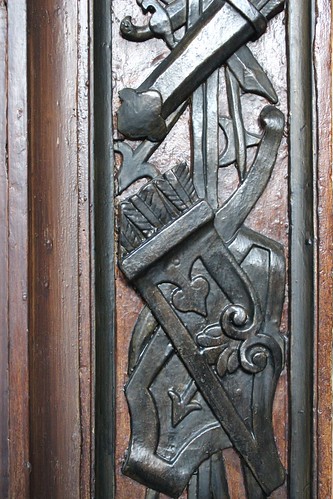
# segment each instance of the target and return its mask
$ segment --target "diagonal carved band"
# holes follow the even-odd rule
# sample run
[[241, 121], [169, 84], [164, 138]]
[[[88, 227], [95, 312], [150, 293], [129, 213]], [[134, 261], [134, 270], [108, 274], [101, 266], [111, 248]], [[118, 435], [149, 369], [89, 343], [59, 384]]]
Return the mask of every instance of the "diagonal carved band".
[[240, 14], [246, 18], [249, 23], [254, 27], [256, 34], [255, 38], [259, 38], [266, 30], [267, 26], [267, 20], [263, 14], [255, 7], [254, 3], [247, 0], [228, 0], [228, 3], [234, 7]]

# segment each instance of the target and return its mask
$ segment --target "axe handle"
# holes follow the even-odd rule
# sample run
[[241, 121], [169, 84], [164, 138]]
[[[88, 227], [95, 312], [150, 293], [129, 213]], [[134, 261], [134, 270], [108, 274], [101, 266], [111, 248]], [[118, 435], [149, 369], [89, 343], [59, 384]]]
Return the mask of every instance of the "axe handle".
[[[143, 91], [154, 89], [159, 91], [163, 99], [162, 115], [164, 119], [182, 103], [192, 95], [193, 91], [197, 88], [236, 51], [256, 35], [253, 25], [240, 14], [236, 9], [238, 5], [245, 10], [248, 3], [241, 0], [233, 1], [231, 6], [228, 2], [224, 3], [220, 0], [215, 0], [206, 10], [173, 51], [140, 86], [138, 90]], [[284, 0], [270, 0], [263, 5], [261, 12], [264, 17], [269, 19], [278, 13], [284, 7]], [[262, 1], [257, 3], [262, 5]]]
[[[234, 53], [243, 45], [257, 36], [256, 27], [262, 27], [265, 18], [275, 14], [277, 10], [283, 8], [284, 0], [271, 0], [263, 6], [261, 14], [248, 0], [232, 0], [232, 5], [222, 0], [215, 0], [200, 17], [193, 27], [189, 29], [183, 39], [140, 86], [129, 98], [124, 97], [126, 112], [122, 112], [122, 105], [118, 114], [120, 132], [130, 138], [142, 138], [149, 137], [149, 132], [160, 115], [164, 120], [192, 95], [199, 86]], [[139, 133], [131, 133], [131, 124], [138, 120], [138, 102], [140, 95], [152, 90], [158, 92], [161, 97], [161, 109], [154, 108], [151, 114], [147, 115], [147, 129], [140, 128]]]
[[[220, 0], [215, 0], [200, 17], [193, 27], [189, 29], [185, 36], [172, 52], [162, 62], [140, 86], [136, 91], [143, 92], [156, 89], [161, 95], [163, 104], [161, 116], [165, 119], [183, 102], [189, 98], [195, 90], [239, 48], [253, 38], [255, 34], [255, 28], [233, 6]], [[241, 0], [236, 3], [241, 3]]]

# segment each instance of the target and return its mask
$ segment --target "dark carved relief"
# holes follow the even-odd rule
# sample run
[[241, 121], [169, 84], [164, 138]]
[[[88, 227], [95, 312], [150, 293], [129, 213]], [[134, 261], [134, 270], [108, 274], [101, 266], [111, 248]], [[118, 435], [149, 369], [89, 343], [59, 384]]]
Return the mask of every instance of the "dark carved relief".
[[[157, 497], [159, 492], [178, 498], [187, 485], [189, 498], [229, 497], [222, 450], [233, 446], [240, 455], [248, 498], [266, 497], [284, 482], [285, 474], [277, 452], [272, 426], [272, 407], [275, 390], [284, 360], [284, 342], [279, 330], [283, 302], [285, 274], [283, 250], [278, 243], [246, 227], [244, 222], [265, 189], [275, 163], [284, 127], [284, 116], [275, 106], [278, 98], [268, 77], [245, 43], [264, 34], [268, 20], [284, 8], [282, 0], [137, 0], [143, 11], [151, 14], [147, 26], [136, 26], [128, 16], [121, 23], [122, 36], [131, 41], [146, 41], [154, 37], [161, 37], [170, 49], [170, 53], [137, 89], [122, 89], [120, 96], [122, 103], [118, 115], [118, 127], [125, 139], [142, 141], [135, 148], [123, 141], [116, 142], [116, 150], [123, 157], [118, 177], [119, 195], [139, 178], [147, 178], [145, 186], [120, 204], [120, 268], [146, 302], [133, 331], [129, 356], [129, 381], [125, 389], [131, 415], [131, 438], [123, 472], [147, 487], [147, 497]], [[163, 175], [149, 160], [188, 106], [191, 110], [192, 164], [188, 165], [175, 162]], [[260, 114], [261, 136], [248, 132], [243, 123], [241, 93], [255, 93], [269, 101]], [[218, 170], [231, 165], [237, 168], [239, 184], [233, 195], [220, 206], [219, 197]], [[220, 116], [218, 103], [219, 81], [224, 76], [229, 109], [229, 116]], [[219, 134], [226, 137], [226, 150], [219, 152]], [[255, 156], [249, 155], [248, 148], [256, 148]]]

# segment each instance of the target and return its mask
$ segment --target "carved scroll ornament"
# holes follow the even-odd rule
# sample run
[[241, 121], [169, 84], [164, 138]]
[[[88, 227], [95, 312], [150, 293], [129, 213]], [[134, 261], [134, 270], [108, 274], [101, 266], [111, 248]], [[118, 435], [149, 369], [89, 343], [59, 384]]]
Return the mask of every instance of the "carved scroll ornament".
[[[285, 481], [285, 473], [277, 452], [272, 426], [272, 407], [275, 390], [284, 362], [284, 342], [279, 330], [284, 296], [285, 267], [282, 247], [276, 242], [246, 227], [244, 222], [265, 189], [275, 163], [284, 127], [284, 115], [274, 106], [278, 99], [270, 80], [246, 44], [264, 34], [268, 21], [283, 9], [283, 0], [136, 0], [143, 11], [150, 16], [147, 26], [135, 26], [129, 16], [123, 20], [120, 27], [123, 37], [130, 41], [147, 41], [154, 37], [163, 38], [171, 52], [136, 89], [125, 88], [119, 93], [122, 103], [118, 113], [118, 130], [126, 140], [116, 142], [116, 150], [123, 158], [117, 178], [119, 195], [140, 177], [148, 179], [143, 187], [120, 204], [120, 268], [146, 303], [133, 330], [129, 355], [129, 381], [125, 389], [131, 416], [131, 439], [122, 472], [153, 490], [177, 498], [187, 486], [189, 498], [228, 497], [228, 486], [224, 471], [222, 450], [232, 446], [241, 458], [248, 498], [266, 497]], [[175, 162], [168, 171], [161, 173], [149, 160], [188, 106], [191, 110], [191, 135], [192, 161], [190, 165]], [[241, 93], [258, 94], [269, 102], [260, 113], [261, 136], [246, 131], [242, 117]], [[218, 170], [231, 165], [237, 167], [239, 187], [226, 202], [219, 204]], [[219, 80], [224, 76], [230, 116], [220, 116], [218, 102]], [[227, 143], [224, 151], [219, 152], [219, 136], [223, 132]], [[253, 160], [249, 162], [248, 148], [257, 149]], [[129, 140], [142, 141], [135, 147], [130, 146]]]

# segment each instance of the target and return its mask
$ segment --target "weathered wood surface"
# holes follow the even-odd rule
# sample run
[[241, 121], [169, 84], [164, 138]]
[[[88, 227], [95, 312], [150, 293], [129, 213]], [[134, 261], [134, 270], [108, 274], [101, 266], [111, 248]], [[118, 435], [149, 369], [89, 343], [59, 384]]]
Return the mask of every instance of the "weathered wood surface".
[[315, 341], [316, 347], [314, 351], [316, 360], [315, 383], [315, 409], [314, 430], [316, 454], [315, 459], [317, 463], [316, 492], [319, 499], [333, 497], [332, 468], [333, 457], [332, 450], [332, 345], [333, 315], [332, 309], [333, 297], [332, 281], [333, 269], [333, 225], [332, 166], [332, 4], [329, 0], [316, 0], [317, 16], [315, 26], [315, 38], [314, 51], [316, 94], [317, 127], [316, 141], [317, 153], [317, 169], [318, 181], [316, 193], [318, 198], [317, 220], [318, 232], [317, 263], [316, 269], [318, 292], [317, 298], [316, 335]]
[[89, 53], [91, 16], [89, 10], [89, 2], [61, 2], [57, 5], [51, 0], [28, 1], [29, 88], [30, 120], [29, 194], [30, 210], [30, 343], [30, 387], [31, 497], [88, 498], [93, 495], [91, 475], [93, 439], [92, 434], [93, 380], [92, 329], [93, 316], [91, 259], [90, 134], [90, 116], [89, 85], [90, 63]]
[[7, 154], [7, 130], [6, 126], [7, 116], [7, 62], [6, 58], [7, 40], [7, 9], [5, 3], [0, 1], [0, 101], [2, 105], [0, 108], [0, 230], [1, 232], [0, 241], [0, 316], [2, 319], [2, 325], [0, 337], [0, 496], [5, 498], [8, 494], [8, 439], [9, 423], [8, 400], [8, 244], [7, 240], [8, 226], [8, 213], [7, 209], [8, 195]]
[[93, 295], [91, 165], [91, 127], [92, 115], [90, 111], [91, 35], [92, 15], [90, 2], [56, 5], [52, 2], [19, 0], [14, 2], [0, 2], [0, 253], [1, 276], [0, 313], [2, 325], [0, 339], [0, 496], [4, 498], [53, 497], [89, 497], [93, 496], [94, 452], [93, 423], [94, 406], [93, 389]]
[[[94, 397], [93, 390], [94, 368], [93, 322], [94, 313], [92, 243], [91, 140], [91, 29], [92, 15], [88, 1], [55, 3], [48, 0], [26, 0], [0, 1], [0, 316], [2, 325], [0, 339], [0, 498], [93, 498], [94, 452]], [[329, 0], [317, 0], [314, 46], [317, 124], [316, 130], [317, 166], [318, 181], [315, 186], [317, 236], [315, 240], [317, 284], [313, 438], [316, 468], [312, 472], [315, 497], [325, 499], [332, 496], [332, 426], [331, 413], [332, 391], [332, 254], [333, 218], [332, 214], [331, 29], [331, 6]], [[129, 436], [129, 421], [123, 386], [127, 379], [127, 352], [131, 331], [142, 303], [117, 272], [117, 326], [116, 349], [117, 382], [116, 439], [116, 498], [144, 498], [144, 488], [121, 475], [120, 469]], [[161, 41], [152, 42], [152, 49], [119, 40], [119, 21], [123, 15], [138, 11], [136, 2], [114, 2], [114, 68], [116, 83], [114, 95], [117, 107], [117, 89], [143, 80], [151, 68], [168, 53]], [[267, 190], [250, 219], [251, 226], [286, 244], [288, 240], [288, 208], [287, 147], [284, 139], [279, 162]], [[274, 21], [269, 33], [253, 48], [277, 87], [282, 107], [286, 111], [286, 90], [283, 24], [281, 18]], [[274, 407], [274, 426], [283, 463], [288, 465], [288, 377], [286, 369], [280, 380]], [[157, 161], [166, 169], [176, 154], [189, 161], [187, 122], [186, 113], [181, 124], [176, 126]], [[226, 450], [226, 456], [231, 498], [244, 496], [239, 460], [234, 451]], [[98, 388], [103, 412], [104, 435], [112, 436], [112, 429], [106, 427], [109, 415], [105, 413], [112, 395], [109, 385], [98, 377]], [[104, 336], [99, 348], [99, 355], [104, 354], [104, 373], [108, 373], [112, 382], [112, 339]], [[112, 467], [112, 442], [106, 438], [103, 449], [104, 476]], [[109, 334], [112, 304], [104, 297], [104, 328], [101, 333]], [[231, 192], [236, 179], [225, 174], [221, 179], [225, 186], [224, 196]], [[98, 240], [100, 245], [99, 256], [110, 257], [105, 246], [105, 234], [101, 229]], [[98, 164], [107, 159], [110, 145], [109, 137], [98, 143], [105, 149]], [[288, 493], [286, 485], [272, 495], [276, 498], [287, 498]], [[107, 195], [100, 206], [99, 216], [111, 206]], [[287, 306], [283, 322], [283, 332], [288, 332]], [[247, 120], [252, 120], [253, 102], [249, 101]], [[110, 291], [108, 279], [112, 272], [103, 276], [106, 291]], [[112, 481], [109, 474], [104, 483], [109, 486]], [[262, 56], [266, 47], [270, 56]], [[29, 31], [27, 40], [26, 13]]]
[[28, 497], [29, 491], [30, 462], [29, 457], [29, 380], [28, 357], [28, 255], [28, 195], [27, 191], [28, 175], [28, 126], [26, 16], [26, 0], [19, 0], [14, 2], [7, 3], [8, 21], [7, 55], [8, 59], [8, 103], [7, 140], [8, 154], [7, 183], [8, 191], [7, 198], [8, 262], [7, 266], [8, 306], [8, 355], [9, 367], [8, 371], [9, 391], [9, 497]]

